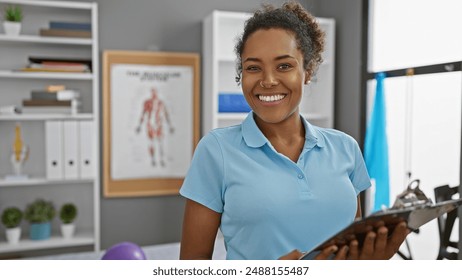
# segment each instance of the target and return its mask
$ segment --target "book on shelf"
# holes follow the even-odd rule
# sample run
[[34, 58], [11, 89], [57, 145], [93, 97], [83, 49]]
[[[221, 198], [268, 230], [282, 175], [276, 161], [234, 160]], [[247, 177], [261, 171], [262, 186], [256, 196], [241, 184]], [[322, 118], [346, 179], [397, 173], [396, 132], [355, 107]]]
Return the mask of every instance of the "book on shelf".
[[41, 28], [39, 32], [40, 36], [49, 37], [59, 37], [80, 38], [90, 38], [93, 36], [92, 35], [90, 31], [80, 30], [57, 29], [45, 29]]
[[70, 58], [62, 57], [44, 57], [30, 56], [29, 58], [28, 56], [29, 63], [38, 64], [42, 64], [49, 65], [54, 63], [73, 64], [73, 63], [78, 64], [82, 64], [87, 65], [91, 72], [92, 66], [92, 60], [87, 58], [82, 58], [68, 57]]
[[27, 68], [36, 69], [51, 70], [55, 70], [59, 71], [63, 70], [79, 72], [89, 72], [90, 70], [88, 66], [89, 65], [78, 63], [68, 63], [70, 64], [62, 63], [56, 63], [50, 62], [52, 63], [43, 62], [45, 63], [30, 63]]
[[43, 106], [60, 107], [70, 107], [72, 101], [70, 100], [54, 100], [42, 99], [39, 99], [35, 100], [23, 100], [22, 103], [23, 107], [39, 107]]
[[59, 91], [55, 94], [57, 94], [57, 100], [72, 100], [79, 99], [81, 95], [80, 92], [80, 91], [68, 89], [69, 90], [65, 90]]
[[47, 85], [45, 89], [45, 90], [49, 92], [53, 92], [57, 91], [64, 90], [66, 89], [65, 85], [58, 85], [54, 84], [56, 85]]
[[79, 66], [77, 67], [86, 66], [90, 66], [86, 63], [88, 62], [78, 62], [60, 61], [43, 61], [39, 63], [36, 64], [41, 65], [53, 67], [59, 67], [63, 66], [70, 67], [74, 67]]
[[73, 114], [72, 107], [68, 107], [48, 106], [44, 106], [36, 107], [28, 106], [22, 108], [22, 114]]
[[31, 93], [31, 100], [57, 100], [57, 96], [56, 92], [52, 92], [41, 90], [32, 90]]
[[23, 100], [22, 103], [23, 105], [21, 110], [23, 114], [54, 114], [52, 113], [61, 114], [75, 114], [79, 113], [81, 104], [79, 100], [75, 99], [69, 100], [52, 100], [41, 99], [37, 100]]
[[49, 28], [52, 29], [59, 29], [72, 30], [91, 31], [91, 23], [81, 22], [70, 22], [54, 21], [50, 21], [49, 24]]
[[52, 92], [44, 90], [32, 90], [31, 93], [31, 100], [71, 100], [80, 98], [80, 92], [76, 90], [75, 90], [67, 89], [69, 90], [52, 91]]
[[55, 69], [43, 68], [39, 68], [23, 67], [25, 68], [21, 68], [20, 71], [25, 72], [53, 72], [72, 73], [85, 73], [90, 71], [81, 71], [65, 69]]
[[72, 72], [81, 73], [90, 72], [90, 69], [88, 65], [81, 63], [73, 63], [69, 64], [61, 63], [47, 63], [43, 62], [45, 63], [29, 63], [28, 66], [21, 69], [22, 71], [37, 72]]

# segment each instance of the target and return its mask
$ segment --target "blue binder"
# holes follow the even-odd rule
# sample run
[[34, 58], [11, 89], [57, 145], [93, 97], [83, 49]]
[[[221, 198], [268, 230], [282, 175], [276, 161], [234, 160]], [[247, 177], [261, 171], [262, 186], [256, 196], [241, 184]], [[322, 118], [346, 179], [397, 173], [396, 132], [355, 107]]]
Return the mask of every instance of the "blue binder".
[[250, 112], [251, 110], [243, 94], [241, 93], [220, 93], [218, 97], [218, 112], [226, 112], [233, 113], [246, 112]]

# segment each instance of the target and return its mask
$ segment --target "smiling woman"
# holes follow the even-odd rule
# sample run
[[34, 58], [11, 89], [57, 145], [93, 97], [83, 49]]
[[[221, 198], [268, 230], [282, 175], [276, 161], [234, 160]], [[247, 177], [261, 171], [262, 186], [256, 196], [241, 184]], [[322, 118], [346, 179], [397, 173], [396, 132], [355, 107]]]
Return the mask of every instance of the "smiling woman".
[[[359, 147], [353, 138], [339, 131], [314, 126], [299, 114], [299, 107], [303, 93], [304, 84], [308, 83], [320, 62], [324, 43], [323, 34], [314, 18], [299, 3], [289, 2], [278, 8], [268, 6], [254, 14], [246, 23], [243, 34], [236, 47], [238, 76], [244, 95], [252, 110], [241, 125], [212, 130], [198, 144], [191, 165], [180, 192], [186, 199], [180, 259], [211, 259], [216, 235], [220, 227], [227, 250], [227, 259], [298, 259], [301, 255], [300, 251], [309, 251], [326, 239], [352, 222], [360, 214], [358, 194], [371, 185]], [[397, 250], [407, 234], [406, 228], [404, 223], [395, 230], [389, 240], [387, 230], [384, 226], [369, 232], [362, 248], [358, 248], [358, 241], [354, 240], [349, 244], [340, 248], [333, 246], [327, 248], [314, 257], [321, 260], [332, 256], [336, 259], [386, 259], [391, 257]]]
[[[303, 68], [303, 56], [301, 52], [298, 48], [292, 34], [285, 30], [277, 28], [273, 28], [266, 30], [258, 30], [248, 37], [245, 47], [242, 53], [242, 88], [247, 101], [257, 117], [256, 122], [261, 129], [271, 129], [266, 127], [265, 123], [281, 124], [288, 123], [291, 127], [294, 122], [299, 122], [298, 109], [302, 96], [303, 90], [303, 84], [305, 84], [310, 80], [309, 72]], [[305, 137], [301, 134], [300, 140]], [[298, 143], [303, 145], [302, 140]]]

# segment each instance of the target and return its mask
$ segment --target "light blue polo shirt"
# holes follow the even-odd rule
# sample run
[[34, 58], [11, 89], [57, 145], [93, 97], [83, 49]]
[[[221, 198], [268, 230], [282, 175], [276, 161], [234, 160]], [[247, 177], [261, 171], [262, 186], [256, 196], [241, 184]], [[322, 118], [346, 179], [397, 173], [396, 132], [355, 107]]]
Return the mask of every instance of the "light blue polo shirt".
[[357, 207], [357, 195], [370, 186], [370, 181], [360, 149], [353, 138], [337, 130], [320, 128], [312, 125], [302, 118], [306, 133], [304, 147], [297, 164], [276, 151], [257, 126], [251, 112], [241, 125], [224, 128], [215, 129], [202, 138], [195, 151], [191, 165], [180, 192], [184, 196], [222, 214], [220, 228], [223, 234], [227, 253], [227, 259], [276, 259], [295, 249], [308, 251], [346, 226], [354, 220]]

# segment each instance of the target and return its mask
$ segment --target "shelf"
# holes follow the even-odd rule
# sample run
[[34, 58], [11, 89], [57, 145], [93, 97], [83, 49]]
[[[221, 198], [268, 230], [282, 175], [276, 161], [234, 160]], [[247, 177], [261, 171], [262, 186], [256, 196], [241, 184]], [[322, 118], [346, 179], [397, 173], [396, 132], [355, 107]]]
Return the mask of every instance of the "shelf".
[[92, 3], [69, 2], [62, 2], [64, 1], [59, 2], [51, 1], [41, 1], [19, 0], [0, 0], [0, 3], [18, 4], [23, 5], [40, 6], [45, 7], [64, 8], [85, 9], [90, 9], [93, 7]]
[[47, 79], [80, 80], [93, 80], [93, 73], [71, 73], [49, 72], [26, 72], [7, 70], [0, 70], [0, 78], [20, 78], [22, 79], [26, 78], [35, 79]]
[[84, 38], [74, 38], [52, 37], [46, 37], [34, 35], [26, 35], [12, 36], [8, 36], [4, 34], [0, 34], [0, 41], [9, 42], [17, 42], [34, 43], [55, 44], [59, 44], [82, 45], [86, 45], [91, 46], [92, 42], [92, 39]]
[[235, 113], [219, 113], [217, 114], [217, 118], [220, 120], [243, 120], [247, 117], [248, 113], [245, 113], [237, 112]]
[[6, 242], [0, 242], [0, 253], [10, 253], [14, 252], [35, 250], [44, 249], [58, 248], [89, 245], [94, 245], [95, 240], [92, 234], [89, 232], [78, 233], [79, 228], [76, 228], [77, 233], [73, 238], [69, 239], [65, 239], [60, 236], [53, 236], [46, 240], [36, 240], [24, 239], [20, 240], [18, 244], [10, 244]]
[[77, 183], [91, 183], [95, 180], [91, 179], [83, 179], [61, 180], [50, 180], [43, 178], [30, 178], [32, 179], [20, 180], [10, 180], [0, 179], [0, 188], [4, 187], [25, 186], [51, 185], [59, 185]]
[[4, 114], [0, 114], [0, 121], [33, 121], [56, 120], [92, 120], [93, 118], [93, 114], [87, 113], [83, 114], [72, 115], [68, 114], [14, 114], [8, 115]]

